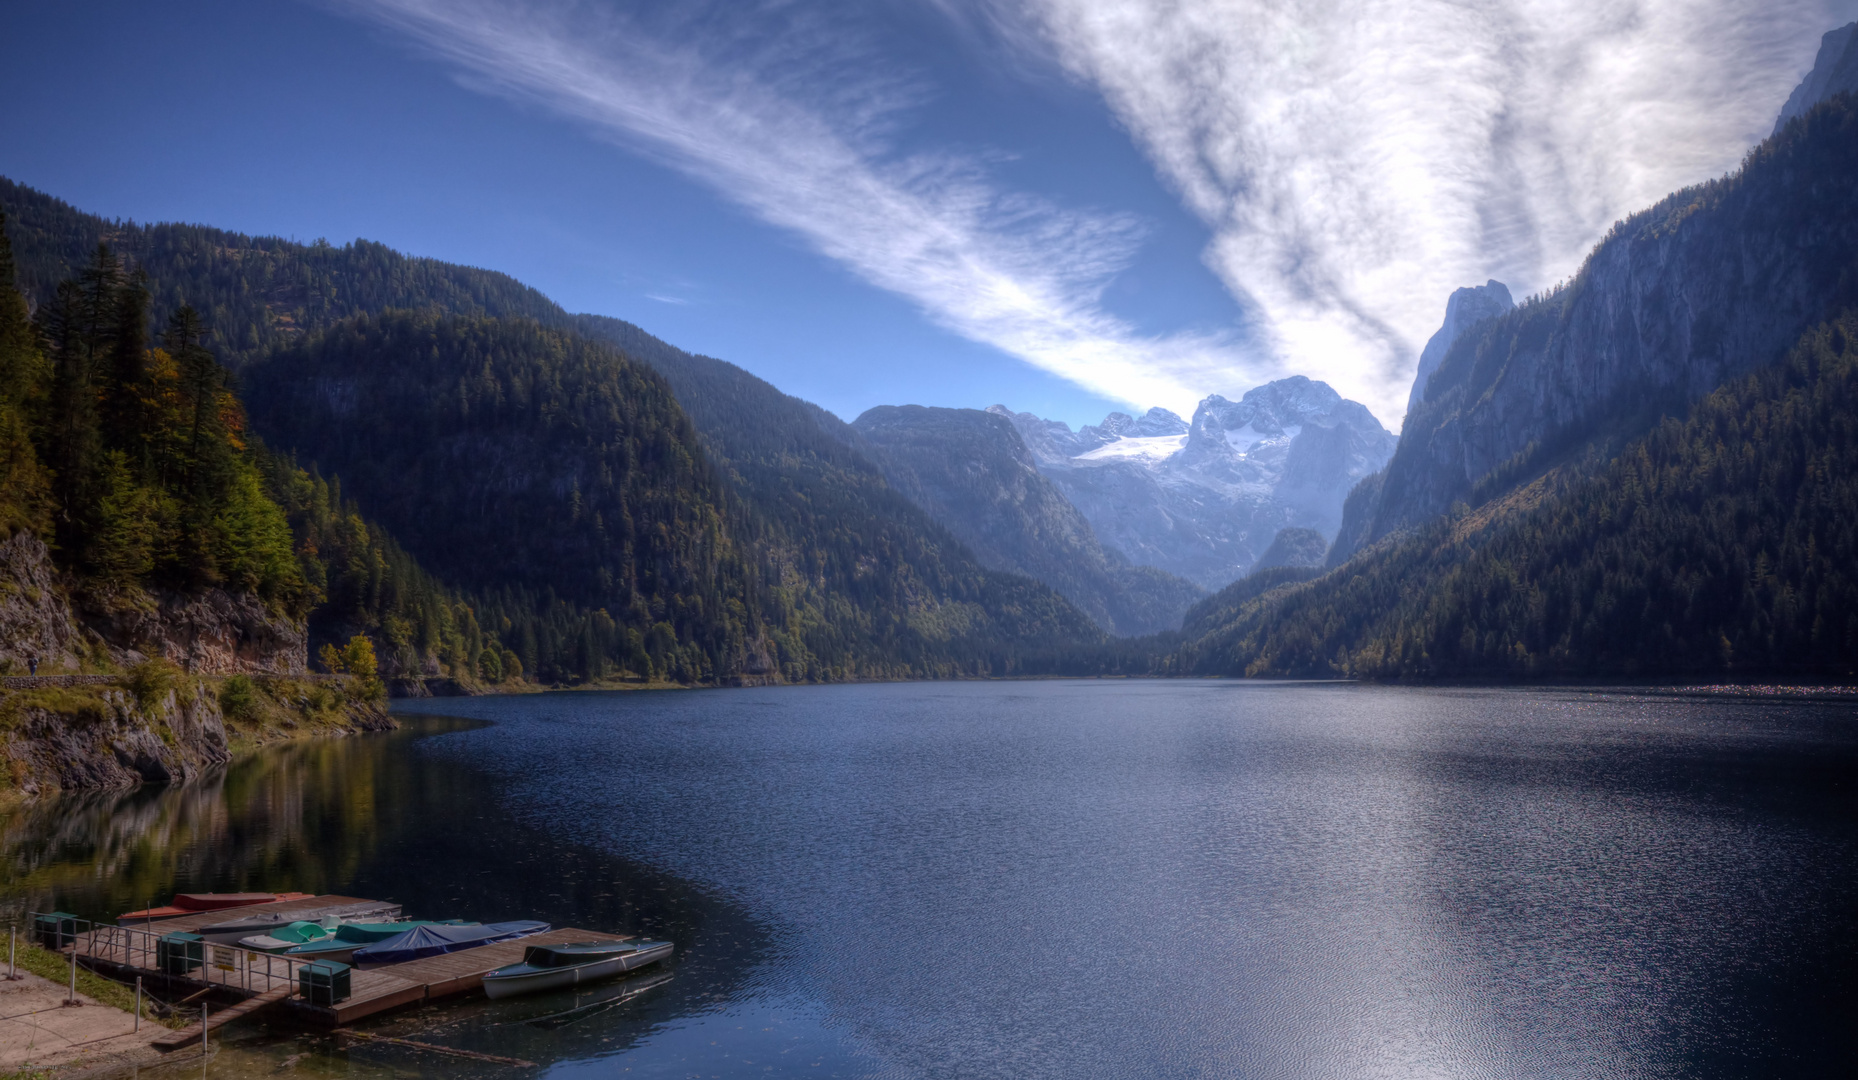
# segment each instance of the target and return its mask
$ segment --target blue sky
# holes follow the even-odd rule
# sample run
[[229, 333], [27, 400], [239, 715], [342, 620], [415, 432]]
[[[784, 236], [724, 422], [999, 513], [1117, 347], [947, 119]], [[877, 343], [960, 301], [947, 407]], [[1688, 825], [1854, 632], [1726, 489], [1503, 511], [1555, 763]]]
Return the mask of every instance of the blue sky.
[[28, 1], [11, 5], [0, 47], [0, 172], [95, 212], [340, 242], [366, 236], [409, 252], [508, 271], [572, 309], [621, 316], [682, 347], [731, 360], [849, 419], [874, 404], [1007, 405], [1082, 424], [1113, 408], [1175, 407], [1293, 372], [1326, 379], [1397, 427], [1414, 361], [1453, 287], [1499, 276], [1520, 296], [1564, 278], [1612, 221], [1676, 187], [1726, 172], [1767, 128], [1826, 30], [1855, 16], [1858, 0], [1541, 2], [1289, 4], [1231, 0], [759, 0], [665, 3], [450, 0], [126, 4]]

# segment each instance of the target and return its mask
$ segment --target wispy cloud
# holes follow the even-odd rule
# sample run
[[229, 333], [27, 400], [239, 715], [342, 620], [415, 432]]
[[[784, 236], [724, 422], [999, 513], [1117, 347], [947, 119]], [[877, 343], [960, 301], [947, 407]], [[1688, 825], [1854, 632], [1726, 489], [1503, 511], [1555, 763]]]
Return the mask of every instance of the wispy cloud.
[[665, 304], [682, 306], [691, 304], [689, 300], [682, 298], [667, 295], [652, 293], [643, 294], [646, 299]]
[[1853, 17], [1858, 0], [1242, 0], [926, 0], [990, 19], [1006, 42], [1046, 50], [1065, 69], [1095, 85], [1183, 200], [1215, 233], [1205, 258], [1234, 294], [1256, 310], [1277, 356], [1290, 368], [1328, 381], [1391, 420], [1401, 412], [1417, 348], [1438, 325], [1449, 290], [1495, 276], [1528, 293], [1568, 275], [1611, 222], [1679, 187], [1723, 174], [1766, 132], [1786, 95], [1811, 61], [1820, 33]]
[[956, 155], [901, 152], [892, 136], [921, 91], [907, 79], [886, 76], [843, 35], [805, 24], [806, 14], [792, 5], [736, 3], [706, 22], [704, 5], [673, 5], [682, 14], [630, 19], [583, 4], [478, 0], [356, 0], [351, 8], [396, 28], [457, 65], [475, 85], [539, 102], [705, 181], [770, 224], [791, 230], [876, 285], [911, 299], [937, 322], [1118, 401], [1187, 410], [1208, 387], [1241, 387], [1276, 374], [1269, 361], [1232, 339], [1208, 336], [1144, 337], [1098, 304], [1102, 287], [1127, 262], [1141, 237], [1138, 223], [1122, 214], [1073, 211], [993, 184], [982, 164]]

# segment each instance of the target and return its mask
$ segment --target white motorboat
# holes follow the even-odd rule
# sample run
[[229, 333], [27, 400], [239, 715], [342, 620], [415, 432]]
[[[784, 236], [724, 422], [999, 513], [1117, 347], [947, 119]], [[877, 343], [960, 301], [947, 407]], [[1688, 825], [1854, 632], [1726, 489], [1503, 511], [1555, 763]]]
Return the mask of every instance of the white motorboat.
[[490, 998], [499, 998], [576, 986], [616, 976], [662, 960], [671, 956], [673, 943], [662, 941], [603, 941], [531, 946], [526, 949], [522, 962], [493, 970], [483, 976], [483, 988]]

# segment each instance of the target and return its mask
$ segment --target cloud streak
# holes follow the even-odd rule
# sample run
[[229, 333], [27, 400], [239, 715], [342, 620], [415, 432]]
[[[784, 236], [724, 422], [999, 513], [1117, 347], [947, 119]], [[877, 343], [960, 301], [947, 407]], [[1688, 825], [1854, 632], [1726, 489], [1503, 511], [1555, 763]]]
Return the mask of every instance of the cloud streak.
[[1810, 63], [1821, 32], [1853, 17], [1852, 0], [1489, 0], [928, 0], [986, 15], [1009, 43], [1045, 50], [1070, 73], [1094, 85], [1182, 200], [1214, 232], [1205, 261], [1258, 317], [1269, 346], [1289, 369], [1325, 379], [1390, 421], [1401, 413], [1419, 345], [1437, 328], [1450, 290], [1497, 276], [1525, 294], [1569, 275], [1610, 223], [1676, 189], [1724, 173], [1766, 132], [1786, 95]]
[[1141, 237], [1138, 223], [1123, 215], [1072, 211], [992, 184], [981, 164], [955, 155], [902, 153], [892, 136], [922, 92], [905, 79], [872, 75], [879, 67], [842, 34], [809, 27], [790, 5], [730, 6], [719, 20], [686, 14], [652, 23], [569, 3], [496, 3], [485, 0], [378, 0], [350, 7], [407, 35], [452, 63], [482, 88], [540, 103], [716, 188], [767, 223], [792, 231], [866, 280], [911, 300], [939, 324], [1119, 401], [1188, 410], [1206, 388], [1248, 384], [1271, 374], [1270, 365], [1233, 338], [1195, 335], [1144, 336], [1100, 307], [1101, 288], [1128, 262]]

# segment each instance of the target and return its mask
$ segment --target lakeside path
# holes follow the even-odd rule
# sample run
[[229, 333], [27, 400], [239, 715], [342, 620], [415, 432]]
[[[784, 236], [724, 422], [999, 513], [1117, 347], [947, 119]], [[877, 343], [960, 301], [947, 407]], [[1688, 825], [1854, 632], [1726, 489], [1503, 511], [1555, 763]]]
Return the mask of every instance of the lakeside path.
[[149, 1044], [170, 1030], [145, 1016], [138, 1033], [133, 1015], [79, 993], [80, 1006], [66, 1006], [67, 987], [22, 970], [16, 982], [0, 977], [0, 1072], [31, 1069], [84, 1071], [101, 1067], [148, 1065], [162, 1056]]

